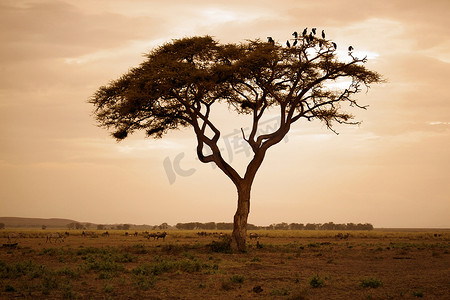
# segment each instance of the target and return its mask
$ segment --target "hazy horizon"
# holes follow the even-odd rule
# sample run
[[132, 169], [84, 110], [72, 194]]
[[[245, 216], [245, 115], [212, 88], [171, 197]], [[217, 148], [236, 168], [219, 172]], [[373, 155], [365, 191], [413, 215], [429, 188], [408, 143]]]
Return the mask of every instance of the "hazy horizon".
[[[361, 126], [337, 126], [338, 136], [316, 122], [295, 124], [285, 140], [270, 149], [253, 184], [249, 222], [256, 225], [268, 225], [274, 223], [370, 223], [377, 228], [450, 228], [450, 98], [447, 89], [450, 84], [450, 23], [448, 16], [450, 2], [444, 0], [430, 1], [319, 1], [218, 1], [132, 1], [5, 0], [0, 3], [0, 56], [2, 72], [0, 76], [0, 215], [46, 218], [64, 218], [102, 224], [122, 223], [145, 224], [200, 222], [232, 222], [237, 202], [236, 188], [221, 171], [196, 159], [194, 134], [191, 128], [171, 132], [160, 140], [147, 139], [138, 133], [118, 144], [104, 129], [97, 127], [91, 114], [93, 107], [86, 102], [97, 89], [137, 66], [144, 60], [143, 54], [166, 42], [187, 36], [210, 35], [222, 43], [237, 43], [270, 36], [283, 45], [293, 32], [315, 27], [337, 43], [340, 54], [345, 55], [348, 45], [353, 45], [356, 55], [368, 57], [367, 67], [383, 75], [388, 82], [372, 86], [368, 93], [362, 92], [355, 97], [369, 110], [352, 110]], [[236, 146], [236, 132], [250, 124], [242, 117], [234, 117], [224, 109], [213, 113], [223, 132], [221, 143], [229, 162], [239, 170], [244, 168], [249, 157], [247, 150]], [[277, 121], [275, 113], [266, 119], [266, 130], [274, 127]]]
[[[164, 222], [160, 224], [142, 223], [137, 224], [130, 222], [123, 222], [101, 223], [96, 223], [85, 220], [82, 221], [78, 220], [62, 218], [55, 217], [45, 218], [21, 217], [4, 216], [0, 216], [0, 221], [5, 221], [2, 219], [7, 218], [34, 219], [37, 220], [62, 220], [73, 221], [82, 224], [88, 224], [110, 226], [128, 224], [134, 226], [159, 226], [165, 223], [171, 227], [175, 227], [179, 223], [183, 224], [192, 223], [199, 223], [204, 224], [212, 222], [217, 224], [220, 223], [225, 223], [232, 224], [232, 222], [217, 222], [212, 220], [204, 222], [199, 222], [195, 220], [184, 222], [177, 222], [172, 224], [170, 223]], [[450, 227], [375, 227], [374, 225], [374, 229], [388, 229], [409, 230], [407, 229], [416, 230], [422, 230], [435, 229], [450, 230]], [[280, 222], [274, 222], [266, 224], [249, 224], [256, 226], [265, 227], [282, 223], [293, 224], [285, 222]], [[324, 224], [330, 222], [312, 222], [309, 224]], [[12, 228], [16, 228], [21, 226], [16, 226], [8, 227], [8, 224], [5, 229]], [[44, 223], [42, 224], [33, 225], [33, 227], [44, 225], [48, 225]], [[352, 222], [344, 222], [342, 223], [334, 223], [337, 224], [347, 224]], [[298, 224], [306, 225], [307, 223], [298, 222]], [[359, 224], [369, 224], [366, 222], [362, 222]], [[319, 229], [322, 230], [329, 230], [327, 229]], [[276, 229], [279, 230], [285, 230], [283, 229]], [[196, 230], [201, 230], [199, 229], [193, 229]]]

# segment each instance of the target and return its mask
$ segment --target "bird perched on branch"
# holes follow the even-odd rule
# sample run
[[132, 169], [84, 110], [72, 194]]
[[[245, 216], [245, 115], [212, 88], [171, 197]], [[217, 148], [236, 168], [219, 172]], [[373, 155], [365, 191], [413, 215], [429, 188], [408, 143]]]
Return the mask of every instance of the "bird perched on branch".
[[335, 50], [336, 48], [337, 50], [337, 44], [334, 42], [332, 42], [332, 44]]
[[275, 43], [272, 37], [267, 37], [269, 43], [274, 44]]
[[298, 33], [296, 31], [292, 34], [296, 40], [298, 37]]
[[315, 36], [316, 32], [316, 28], [312, 28], [312, 32]]
[[306, 36], [307, 34], [307, 28], [305, 28], [302, 33], [303, 36]]
[[354, 48], [351, 46], [349, 46], [348, 49], [348, 51], [351, 51], [349, 52], [353, 51]]
[[323, 29], [322, 32], [322, 38], [325, 39], [325, 33]]
[[289, 40], [286, 41], [286, 45], [289, 49], [291, 46]]

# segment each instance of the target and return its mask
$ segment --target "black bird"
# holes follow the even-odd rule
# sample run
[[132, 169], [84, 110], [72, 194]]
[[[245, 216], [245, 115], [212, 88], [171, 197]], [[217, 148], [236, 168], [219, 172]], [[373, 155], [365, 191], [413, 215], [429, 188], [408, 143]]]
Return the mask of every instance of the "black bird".
[[333, 47], [336, 49], [337, 49], [337, 46], [335, 42], [332, 42]]
[[309, 42], [312, 42], [314, 38], [313, 35], [312, 31], [309, 35]]
[[269, 43], [274, 44], [275, 43], [272, 37], [267, 37]]
[[289, 40], [287, 40], [286, 44], [289, 49], [291, 46]]
[[316, 28], [312, 28], [312, 32], [315, 36], [316, 32]]
[[325, 33], [323, 29], [322, 32], [322, 38], [325, 39]]
[[348, 48], [348, 52], [349, 50], [351, 52], [354, 48], [351, 46], [349, 46]]
[[306, 27], [302, 33], [303, 36], [306, 36], [307, 32], [307, 28]]
[[296, 39], [293, 44], [293, 46], [294, 48], [297, 44], [298, 40]]
[[298, 37], [298, 33], [296, 31], [292, 34], [296, 40]]

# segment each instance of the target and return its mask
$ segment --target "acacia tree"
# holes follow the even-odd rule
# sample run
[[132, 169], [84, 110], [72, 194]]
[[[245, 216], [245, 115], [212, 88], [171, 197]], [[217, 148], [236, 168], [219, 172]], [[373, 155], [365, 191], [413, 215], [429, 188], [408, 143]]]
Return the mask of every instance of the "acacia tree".
[[[295, 33], [294, 46], [285, 47], [276, 43], [270, 38], [268, 42], [253, 40], [238, 44], [220, 44], [209, 36], [193, 37], [174, 40], [152, 50], [141, 65], [130, 70], [120, 78], [98, 89], [89, 101], [95, 106], [94, 114], [100, 126], [107, 128], [117, 140], [124, 140], [130, 133], [143, 129], [149, 137], [160, 138], [170, 130], [188, 126], [193, 128], [197, 141], [197, 156], [202, 163], [214, 162], [232, 181], [237, 188], [238, 200], [237, 210], [234, 216], [233, 245], [240, 251], [246, 251], [247, 220], [250, 209], [250, 193], [255, 176], [269, 148], [282, 140], [295, 122], [303, 118], [309, 121], [319, 120], [332, 130], [333, 123], [354, 124], [353, 115], [343, 110], [349, 106], [362, 108], [352, 96], [371, 84], [381, 81], [380, 75], [364, 67], [367, 58], [354, 57], [349, 47], [349, 60], [339, 61], [335, 43], [312, 34], [299, 36]], [[211, 111], [218, 105], [228, 105], [229, 109], [239, 114], [249, 115], [252, 121], [251, 130], [247, 136], [242, 129], [242, 138], [251, 147], [253, 154], [244, 174], [240, 175], [224, 158], [218, 144], [221, 133], [211, 118]], [[280, 125], [273, 133], [257, 134], [264, 114], [269, 108], [279, 111]], [[338, 89], [329, 85], [344, 79], [348, 80], [346, 89]]]

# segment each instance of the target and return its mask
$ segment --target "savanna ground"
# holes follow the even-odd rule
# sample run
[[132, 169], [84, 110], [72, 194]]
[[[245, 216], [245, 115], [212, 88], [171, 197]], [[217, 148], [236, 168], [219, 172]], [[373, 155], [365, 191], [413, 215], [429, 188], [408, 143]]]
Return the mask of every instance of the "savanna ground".
[[[102, 230], [84, 238], [79, 231], [71, 230], [64, 242], [47, 243], [45, 237], [50, 230], [14, 230], [24, 236], [17, 238], [17, 248], [0, 247], [0, 299], [7, 299], [193, 299], [418, 299], [450, 299], [450, 231], [389, 231], [351, 232], [347, 239], [336, 238], [338, 231], [258, 231], [259, 238], [248, 242], [248, 250], [245, 254], [229, 253], [226, 240], [214, 235], [198, 236], [196, 231], [169, 231], [165, 240], [146, 239], [140, 231], [138, 236], [125, 236], [124, 231], [109, 231], [110, 237], [101, 236]], [[7, 243], [7, 235], [13, 231], [1, 230], [0, 238], [3, 243]]]

